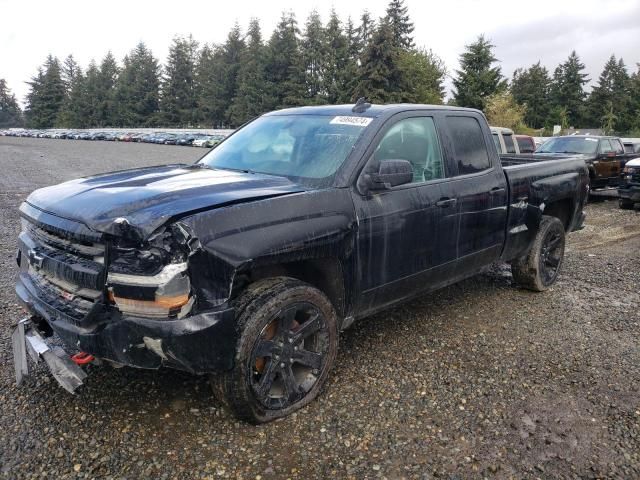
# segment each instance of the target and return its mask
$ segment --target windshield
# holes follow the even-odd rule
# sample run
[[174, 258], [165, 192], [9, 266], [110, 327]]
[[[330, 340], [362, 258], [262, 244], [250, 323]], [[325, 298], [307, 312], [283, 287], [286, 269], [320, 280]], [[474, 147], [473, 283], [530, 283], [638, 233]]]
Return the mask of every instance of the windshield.
[[364, 117], [322, 116], [318, 115], [273, 115], [259, 118], [238, 131], [215, 148], [198, 162], [213, 168], [240, 170], [299, 178], [320, 179], [332, 176], [346, 159], [361, 133], [372, 119]]
[[598, 146], [598, 139], [594, 138], [578, 137], [558, 137], [546, 141], [535, 153], [566, 153], [589, 154], [595, 154]]

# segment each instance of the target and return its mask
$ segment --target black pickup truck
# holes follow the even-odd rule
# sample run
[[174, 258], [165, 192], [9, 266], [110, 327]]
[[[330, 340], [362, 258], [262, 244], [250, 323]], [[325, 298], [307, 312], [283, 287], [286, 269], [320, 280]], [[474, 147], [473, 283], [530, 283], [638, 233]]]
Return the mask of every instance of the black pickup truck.
[[134, 169], [80, 179], [37, 190], [21, 205], [22, 231], [19, 238], [17, 295], [30, 314], [14, 329], [13, 340], [18, 379], [28, 372], [27, 353], [46, 360], [59, 383], [72, 392], [86, 375], [79, 365], [94, 361], [151, 369], [167, 366], [199, 374], [211, 374], [214, 386], [238, 417], [257, 423], [284, 416], [309, 402], [318, 394], [336, 358], [339, 331], [359, 319], [395, 304], [472, 276], [496, 261], [510, 262], [516, 283], [539, 292], [554, 284], [563, 260], [566, 233], [582, 227], [589, 177], [583, 159], [522, 163], [522, 157], [499, 159], [485, 118], [480, 111], [451, 107], [416, 105], [372, 105], [360, 102], [354, 105], [294, 108], [265, 114], [237, 131], [194, 164]]
[[627, 160], [634, 158], [633, 154], [625, 152], [622, 141], [617, 137], [581, 135], [554, 137], [548, 140], [537, 149], [531, 160], [539, 159], [544, 160], [554, 158], [564, 158], [568, 155], [573, 157], [580, 156], [585, 162], [589, 170], [590, 184], [590, 190], [619, 186], [621, 174]]

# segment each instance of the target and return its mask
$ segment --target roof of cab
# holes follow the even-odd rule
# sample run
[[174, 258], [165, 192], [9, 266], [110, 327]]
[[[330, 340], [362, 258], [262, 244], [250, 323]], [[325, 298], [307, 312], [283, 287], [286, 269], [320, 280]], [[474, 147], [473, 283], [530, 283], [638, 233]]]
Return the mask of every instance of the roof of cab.
[[474, 109], [441, 105], [411, 104], [389, 104], [383, 105], [377, 104], [373, 104], [363, 112], [359, 113], [353, 112], [354, 104], [344, 104], [342, 105], [312, 106], [289, 108], [270, 112], [264, 115], [270, 116], [273, 115], [315, 115], [338, 116], [352, 116], [377, 117], [383, 114], [392, 114], [404, 111], [417, 110], [436, 110], [459, 111], [482, 113], [478, 110]]
[[512, 129], [504, 127], [500, 127], [490, 126], [490, 130], [493, 134], [494, 133], [513, 134], [514, 133]]

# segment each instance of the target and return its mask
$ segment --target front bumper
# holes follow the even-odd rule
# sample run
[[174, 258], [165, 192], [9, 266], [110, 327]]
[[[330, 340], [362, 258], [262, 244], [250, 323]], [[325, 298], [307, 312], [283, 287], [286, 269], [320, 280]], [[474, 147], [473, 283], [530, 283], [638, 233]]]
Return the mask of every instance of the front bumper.
[[115, 307], [96, 303], [85, 318], [79, 319], [69, 314], [68, 304], [64, 299], [47, 297], [47, 293], [41, 290], [26, 272], [21, 272], [16, 287], [17, 297], [35, 318], [44, 320], [51, 329], [69, 347], [121, 365], [150, 369], [166, 366], [199, 374], [230, 370], [233, 366], [237, 337], [234, 312], [232, 308], [206, 312], [179, 319], [154, 320], [123, 316]]
[[635, 202], [640, 202], [640, 185], [627, 185], [618, 189], [618, 194], [619, 198], [629, 200]]

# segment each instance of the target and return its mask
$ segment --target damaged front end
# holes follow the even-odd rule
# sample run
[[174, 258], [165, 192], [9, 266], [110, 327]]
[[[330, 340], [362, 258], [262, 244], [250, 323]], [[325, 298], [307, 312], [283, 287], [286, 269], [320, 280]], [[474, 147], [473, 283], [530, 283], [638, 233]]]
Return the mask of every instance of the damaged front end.
[[16, 291], [21, 302], [32, 316], [29, 329], [44, 337], [55, 334], [69, 350], [85, 352], [114, 364], [156, 369], [163, 365], [196, 373], [207, 373], [232, 368], [236, 334], [233, 311], [225, 302], [219, 302], [216, 309], [201, 309], [198, 290], [192, 283], [190, 274], [200, 246], [183, 225], [174, 224], [162, 227], [146, 239], [123, 218], [116, 220], [113, 230], [117, 234], [101, 234], [79, 223], [49, 214], [26, 203], [21, 206], [22, 225], [17, 258], [20, 269]]

